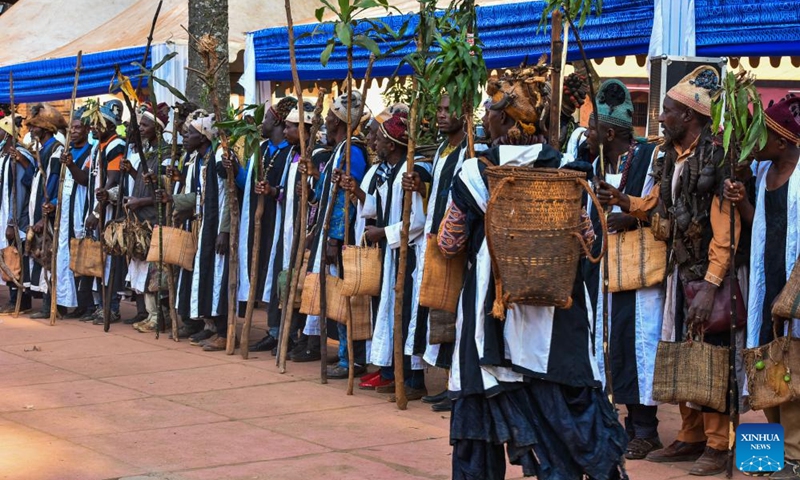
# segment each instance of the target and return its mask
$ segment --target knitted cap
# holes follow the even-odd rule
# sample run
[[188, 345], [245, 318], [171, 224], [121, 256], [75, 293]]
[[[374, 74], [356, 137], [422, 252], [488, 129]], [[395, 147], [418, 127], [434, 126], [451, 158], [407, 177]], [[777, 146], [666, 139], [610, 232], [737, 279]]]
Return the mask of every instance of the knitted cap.
[[382, 123], [379, 124], [379, 130], [388, 138], [399, 145], [406, 146], [408, 145], [408, 117], [406, 112], [398, 112]]
[[397, 103], [387, 108], [375, 117], [375, 121], [381, 124], [383, 123], [394, 115], [398, 113], [403, 112], [408, 115], [410, 108], [405, 104], [401, 103]]
[[623, 83], [615, 79], [611, 79], [602, 84], [597, 95], [596, 101], [598, 110], [597, 117], [600, 122], [626, 129], [632, 128], [632, 124], [633, 106], [630, 93]]
[[720, 87], [719, 80], [719, 76], [716, 70], [710, 66], [700, 66], [686, 76], [676, 85], [667, 92], [667, 96], [705, 116], [710, 117], [712, 98], [718, 91]]
[[765, 111], [765, 120], [768, 128], [778, 135], [785, 139], [796, 146], [800, 148], [800, 97], [796, 97], [790, 95], [775, 103], [771, 103], [769, 107]]

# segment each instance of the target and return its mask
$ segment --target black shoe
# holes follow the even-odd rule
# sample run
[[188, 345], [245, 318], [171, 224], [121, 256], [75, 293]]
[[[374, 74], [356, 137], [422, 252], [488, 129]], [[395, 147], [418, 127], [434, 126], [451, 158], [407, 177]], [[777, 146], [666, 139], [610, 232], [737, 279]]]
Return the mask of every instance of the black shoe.
[[[120, 312], [110, 312], [109, 324], [112, 324], [120, 322]], [[92, 321], [93, 325], [104, 325], [104, 315], [101, 314], [99, 317], [95, 317]]]
[[277, 347], [278, 340], [269, 334], [268, 334], [255, 344], [250, 346], [249, 350], [253, 352], [262, 352], [271, 351]]
[[82, 322], [89, 322], [93, 320], [98, 310], [96, 308], [94, 309], [88, 310], [78, 319]]
[[304, 337], [301, 341], [297, 343], [292, 346], [291, 342], [287, 350], [288, 354], [287, 356], [291, 359], [291, 356], [299, 354], [305, 352], [308, 348], [307, 337]]
[[[297, 346], [293, 338], [290, 337], [288, 341], [287, 354], [287, 358], [289, 358], [292, 353], [297, 347]], [[276, 345], [272, 350], [271, 354], [273, 357], [277, 357], [278, 353], [278, 346]]]
[[317, 349], [313, 350], [306, 350], [302, 352], [297, 354], [293, 354], [290, 358], [291, 361], [299, 363], [312, 362], [316, 361], [320, 361], [321, 357], [320, 351]]
[[30, 320], [31, 319], [46, 319], [50, 318], [50, 313], [48, 312], [43, 311], [39, 311], [29, 315]]
[[447, 389], [435, 395], [431, 395], [422, 397], [421, 402], [429, 404], [437, 404], [448, 398], [448, 394]]
[[145, 312], [146, 313], [137, 313], [134, 317], [123, 320], [123, 324], [130, 325], [145, 320], [148, 316], [149, 315]]
[[[183, 324], [178, 329], [178, 338], [181, 339], [189, 338], [194, 335], [202, 331], [203, 327], [201, 324], [199, 327], [195, 325]], [[172, 339], [172, 333], [170, 333], [169, 338]], [[171, 321], [168, 321], [168, 324], [171, 324]]]
[[[349, 376], [349, 371], [347, 367], [343, 367], [337, 364], [338, 365], [327, 366], [327, 378], [334, 379], [347, 379]], [[354, 367], [354, 376], [358, 376], [363, 375], [366, 371], [366, 367], [356, 364]]]
[[431, 405], [431, 410], [435, 412], [450, 412], [452, 409], [452, 402], [448, 396], [445, 399], [435, 404]]
[[87, 308], [81, 308], [79, 307], [64, 316], [65, 319], [79, 319], [87, 312]]
[[204, 341], [212, 337], [217, 334], [209, 330], [204, 329], [194, 334], [189, 337], [191, 345], [199, 346], [200, 342]]

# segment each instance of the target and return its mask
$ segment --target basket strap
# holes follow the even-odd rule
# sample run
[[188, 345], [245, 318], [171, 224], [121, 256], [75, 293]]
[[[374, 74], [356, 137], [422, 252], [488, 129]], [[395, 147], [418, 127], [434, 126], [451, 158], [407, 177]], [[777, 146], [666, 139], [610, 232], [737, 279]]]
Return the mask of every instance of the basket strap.
[[[501, 320], [505, 319], [506, 302], [503, 296], [503, 284], [495, 254], [494, 246], [491, 235], [485, 235], [492, 265], [493, 276], [495, 281], [495, 298], [492, 311], [492, 315], [496, 318]], [[513, 176], [509, 176], [502, 179], [497, 185], [488, 202], [485, 217], [485, 224], [490, 225], [496, 201], [502, 191], [508, 183], [513, 183], [515, 180]]]

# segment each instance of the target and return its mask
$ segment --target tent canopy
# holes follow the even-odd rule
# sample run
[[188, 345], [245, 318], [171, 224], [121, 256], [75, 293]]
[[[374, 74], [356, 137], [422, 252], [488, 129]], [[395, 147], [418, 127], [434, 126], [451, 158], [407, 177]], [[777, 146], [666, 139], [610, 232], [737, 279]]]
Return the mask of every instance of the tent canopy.
[[[142, 61], [147, 38], [158, 1], [154, 0], [70, 0], [68, 7], [54, 8], [52, 0], [21, 0], [0, 17], [0, 29], [7, 39], [0, 55], [0, 102], [9, 103], [8, 80], [10, 70], [15, 74], [15, 101], [19, 103], [65, 99], [70, 98], [77, 52], [84, 51], [83, 66], [78, 93], [82, 97], [106, 93], [116, 64], [128, 75], [137, 74], [139, 69], [130, 65], [132, 61]], [[246, 32], [267, 26], [286, 25], [282, 8], [276, 13], [276, 0], [228, 0], [230, 58], [234, 59], [244, 47]], [[188, 26], [188, 0], [164, 0], [153, 38], [153, 45], [174, 42], [180, 44], [188, 44], [188, 35], [181, 26]], [[312, 18], [318, 0], [293, 0], [292, 4], [299, 18]], [[34, 36], [30, 32], [42, 32]]]
[[[779, 0], [695, 0], [697, 56], [778, 56], [800, 55], [800, 9], [795, 1]], [[478, 34], [484, 45], [484, 57], [489, 68], [500, 68], [518, 65], [526, 58], [533, 63], [543, 53], [548, 53], [550, 48], [549, 27], [538, 32], [538, 26], [545, 3], [540, 0], [521, 3], [478, 6]], [[581, 34], [589, 58], [647, 54], [653, 22], [654, 0], [605, 0], [601, 18], [590, 16]], [[295, 43], [301, 80], [337, 80], [346, 77], [345, 49], [338, 44], [326, 68], [321, 67], [319, 57], [333, 31], [329, 25], [321, 25], [316, 36], [300, 38]], [[286, 27], [253, 32], [257, 80], [287, 81], [292, 77], [287, 60], [288, 40]], [[406, 48], [375, 63], [373, 71], [375, 77], [389, 76], [394, 72], [401, 59], [414, 48], [410, 43]], [[369, 52], [357, 47], [355, 51], [355, 75], [364, 75]], [[399, 28], [406, 16], [395, 15], [381, 18], [395, 29]], [[574, 41], [569, 42], [568, 60], [579, 59], [578, 47]], [[296, 26], [296, 37], [313, 32], [317, 25]], [[409, 40], [413, 31], [411, 27], [404, 40]], [[408, 74], [411, 69], [405, 68], [400, 74]], [[412, 28], [417, 19], [411, 18]], [[412, 3], [405, 0], [397, 4]]]
[[[500, 68], [518, 65], [527, 59], [534, 64], [540, 55], [550, 51], [550, 27], [539, 30], [538, 26], [545, 3], [539, 1], [481, 6], [477, 7], [478, 23], [478, 34], [484, 46], [484, 57], [488, 68]], [[647, 53], [653, 14], [652, 0], [605, 0], [602, 18], [589, 18], [580, 36], [591, 58]], [[332, 33], [332, 25], [320, 25], [316, 35], [297, 39], [295, 44], [300, 77], [304, 80], [337, 80], [345, 77], [347, 71], [345, 49], [340, 45], [335, 49], [326, 68], [322, 68], [319, 61], [320, 55]], [[291, 79], [291, 71], [286, 59], [288, 44], [287, 28], [283, 27], [263, 30], [253, 33], [256, 62], [256, 79], [283, 81]], [[376, 62], [373, 68], [373, 77], [386, 77], [394, 73], [402, 57], [414, 50], [414, 43], [409, 43], [405, 48]], [[411, 40], [417, 20], [416, 14], [387, 16], [381, 19], [397, 31], [410, 16], [410, 26], [403, 41]], [[356, 48], [354, 52], [355, 76], [364, 75], [369, 54], [365, 49]], [[317, 25], [295, 26], [296, 37], [313, 32]], [[579, 55], [577, 44], [570, 42], [568, 59], [576, 59]], [[406, 67], [399, 73], [408, 74], [411, 70]], [[402, 42], [389, 42], [395, 46]]]

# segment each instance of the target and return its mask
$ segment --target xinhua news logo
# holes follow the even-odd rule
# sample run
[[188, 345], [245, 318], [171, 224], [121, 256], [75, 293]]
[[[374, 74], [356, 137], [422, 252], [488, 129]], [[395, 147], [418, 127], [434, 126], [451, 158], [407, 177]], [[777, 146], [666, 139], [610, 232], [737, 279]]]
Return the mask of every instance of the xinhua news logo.
[[779, 424], [752, 423], [739, 425], [736, 431], [736, 466], [740, 471], [750, 473], [773, 472], [783, 469], [784, 465], [784, 428]]

